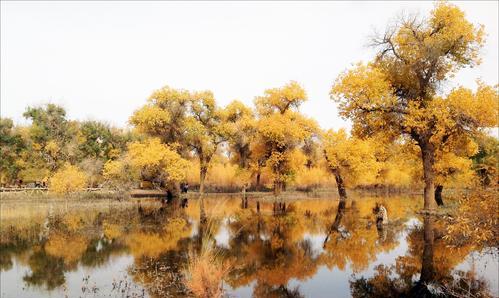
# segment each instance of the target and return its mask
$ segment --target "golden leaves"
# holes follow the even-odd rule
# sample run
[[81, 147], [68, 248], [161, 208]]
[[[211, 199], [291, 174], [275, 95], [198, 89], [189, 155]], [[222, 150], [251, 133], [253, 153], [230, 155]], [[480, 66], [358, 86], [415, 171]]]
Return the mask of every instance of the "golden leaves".
[[132, 167], [143, 170], [156, 172], [167, 175], [167, 180], [172, 181], [179, 181], [185, 178], [185, 170], [188, 165], [187, 161], [181, 158], [177, 152], [171, 150], [169, 146], [161, 143], [159, 139], [155, 138], [146, 140], [145, 142], [134, 142], [128, 145], [128, 156]]
[[328, 166], [334, 169], [343, 169], [342, 174], [347, 183], [351, 185], [360, 184], [369, 184], [375, 182], [382, 165], [376, 160], [375, 149], [376, 147], [372, 140], [368, 139], [364, 140], [353, 137], [349, 138], [344, 130], [340, 129], [337, 133], [332, 130], [328, 130], [324, 136], [324, 151]]
[[71, 193], [83, 190], [86, 186], [87, 180], [87, 175], [82, 171], [75, 166], [68, 164], [58, 171], [50, 178], [49, 183], [49, 190], [54, 193], [65, 194]]
[[447, 234], [443, 238], [452, 244], [456, 244], [469, 243], [473, 245], [480, 246], [484, 245], [497, 246], [499, 225], [499, 216], [497, 212], [498, 204], [497, 195], [497, 190], [493, 189], [487, 191], [481, 191], [463, 195], [460, 201], [460, 206], [447, 226]]
[[146, 105], [138, 110], [131, 116], [130, 121], [133, 124], [142, 131], [146, 132], [149, 130], [153, 130], [160, 133], [163, 128], [170, 124], [171, 118], [169, 112], [156, 106]]
[[284, 113], [293, 107], [297, 108], [304, 102], [308, 99], [305, 91], [296, 81], [292, 81], [280, 88], [274, 88], [265, 90], [264, 96], [256, 97], [255, 99], [255, 103], [257, 110], [260, 115], [266, 115], [271, 114], [276, 112], [280, 113]]

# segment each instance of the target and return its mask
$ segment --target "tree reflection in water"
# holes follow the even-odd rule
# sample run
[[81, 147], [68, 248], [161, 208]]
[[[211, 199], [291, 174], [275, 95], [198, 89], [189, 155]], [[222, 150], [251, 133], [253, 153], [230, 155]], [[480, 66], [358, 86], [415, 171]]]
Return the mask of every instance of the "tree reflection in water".
[[[421, 218], [422, 226], [405, 226], [408, 218], [415, 216], [412, 210], [418, 209], [413, 200], [393, 199], [383, 204], [389, 208], [390, 223], [378, 232], [373, 222], [372, 209], [377, 199], [367, 198], [356, 201], [310, 200], [296, 201], [289, 205], [286, 213], [273, 215], [271, 204], [261, 201], [260, 212], [256, 211], [250, 199], [248, 208], [240, 209], [238, 199], [230, 200], [221, 206], [207, 197], [205, 209], [209, 224], [199, 224], [200, 209], [195, 200], [185, 209], [165, 206], [154, 203], [128, 206], [106, 210], [76, 210], [51, 217], [44, 237], [39, 237], [46, 218], [33, 219], [29, 222], [3, 222], [0, 241], [0, 269], [4, 272], [13, 272], [13, 259], [30, 269], [18, 278], [28, 286], [51, 291], [67, 284], [67, 274], [83, 266], [89, 270], [93, 268], [104, 268], [113, 262], [113, 256], [124, 255], [130, 256], [134, 263], [126, 271], [134, 283], [143, 287], [151, 297], [183, 297], [190, 294], [185, 286], [184, 272], [192, 252], [200, 252], [205, 238], [232, 267], [224, 283], [228, 290], [251, 286], [253, 297], [308, 297], [305, 285], [322, 274], [336, 270], [350, 277], [350, 293], [337, 293], [341, 296], [368, 297], [427, 297], [445, 292], [449, 296], [485, 296], [489, 289], [486, 282], [476, 277], [472, 271], [464, 272], [454, 270], [474, 249], [471, 245], [450, 249], [442, 238], [442, 227], [438, 220], [428, 216]], [[407, 242], [407, 249], [397, 256], [394, 264], [375, 266], [374, 274], [364, 277], [375, 262], [380, 263], [382, 253], [396, 252], [402, 242]], [[226, 241], [215, 240], [217, 233], [227, 233]]]
[[398, 257], [395, 265], [391, 266], [380, 265], [376, 267], [376, 273], [370, 279], [360, 278], [351, 280], [350, 285], [352, 297], [482, 297], [491, 297], [486, 282], [476, 276], [472, 271], [466, 272], [461, 271], [451, 272], [453, 268], [465, 258], [471, 250], [470, 247], [453, 250], [446, 245], [438, 234], [437, 225], [435, 217], [430, 215], [425, 215], [423, 219], [423, 228], [415, 228], [408, 234], [409, 255]]

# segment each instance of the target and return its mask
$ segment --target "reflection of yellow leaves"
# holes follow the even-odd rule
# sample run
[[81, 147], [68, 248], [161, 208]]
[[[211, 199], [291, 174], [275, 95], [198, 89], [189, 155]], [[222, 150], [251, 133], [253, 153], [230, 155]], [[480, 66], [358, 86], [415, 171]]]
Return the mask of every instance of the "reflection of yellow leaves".
[[78, 216], [73, 214], [66, 214], [63, 219], [63, 221], [66, 225], [70, 231], [77, 231], [81, 226], [82, 228], [83, 224], [81, 217]]
[[159, 257], [160, 254], [169, 250], [174, 250], [178, 239], [172, 239], [168, 237], [164, 238], [162, 235], [154, 233], [143, 233], [137, 232], [131, 234], [127, 239], [127, 243], [131, 250], [133, 254], [137, 257], [142, 256], [155, 257]]
[[120, 226], [118, 225], [106, 222], [104, 222], [103, 225], [103, 230], [104, 234], [107, 239], [115, 239], [121, 236], [122, 234], [122, 232]]
[[59, 234], [53, 234], [50, 238], [46, 244], [45, 247], [46, 252], [51, 255], [57, 257], [61, 257], [67, 265], [75, 263], [83, 254], [87, 248], [87, 242], [85, 238], [81, 236], [71, 236]]
[[191, 230], [186, 221], [182, 219], [172, 219], [164, 228], [164, 233], [148, 233], [137, 231], [130, 234], [126, 239], [126, 241], [132, 253], [136, 257], [144, 256], [153, 257], [158, 257], [163, 253], [168, 251], [177, 249], [177, 243], [181, 238], [188, 237], [190, 234]]

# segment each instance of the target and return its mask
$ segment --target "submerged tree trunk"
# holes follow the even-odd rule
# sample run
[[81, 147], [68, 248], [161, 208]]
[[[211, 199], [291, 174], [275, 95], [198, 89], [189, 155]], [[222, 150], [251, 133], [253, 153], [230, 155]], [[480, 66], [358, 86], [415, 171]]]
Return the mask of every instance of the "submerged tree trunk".
[[333, 232], [338, 231], [339, 226], [344, 215], [345, 211], [346, 204], [346, 200], [340, 200], [339, 203], [337, 213], [334, 221], [330, 227], [327, 235], [323, 243], [323, 247], [325, 247], [330, 237]]
[[346, 190], [343, 179], [342, 179], [340, 171], [338, 168], [333, 168], [332, 171], [333, 175], [334, 174], [337, 186], [339, 197], [340, 197], [340, 201], [345, 200], [347, 199], [347, 195]]
[[443, 206], [444, 204], [442, 197], [443, 185], [437, 185], [435, 189], [435, 200], [438, 206]]
[[434, 210], [436, 206], [435, 199], [434, 171], [433, 167], [435, 158], [435, 151], [433, 145], [428, 141], [418, 143], [421, 149], [423, 165], [424, 183], [425, 183], [424, 192], [424, 210], [429, 211]]

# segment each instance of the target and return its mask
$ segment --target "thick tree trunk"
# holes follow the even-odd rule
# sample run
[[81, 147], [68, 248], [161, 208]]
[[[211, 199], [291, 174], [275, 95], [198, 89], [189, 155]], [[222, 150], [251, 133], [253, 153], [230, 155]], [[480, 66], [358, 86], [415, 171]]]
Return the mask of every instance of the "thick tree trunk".
[[208, 168], [206, 164], [202, 163], [201, 162], [200, 171], [200, 183], [199, 192], [201, 195], [204, 194], [204, 188], [205, 180]]
[[443, 185], [437, 185], [435, 189], [435, 200], [438, 206], [443, 206], [444, 204], [442, 197]]
[[436, 206], [435, 199], [434, 170], [433, 168], [435, 156], [433, 145], [429, 142], [420, 143], [421, 153], [422, 153], [423, 169], [425, 187], [424, 188], [424, 210], [429, 211], [434, 210]]
[[340, 202], [341, 200], [345, 200], [347, 199], [347, 195], [346, 190], [343, 179], [342, 179], [340, 171], [338, 168], [334, 168], [333, 170], [332, 168], [332, 173], [334, 174], [337, 186], [338, 192], [340, 198]]

